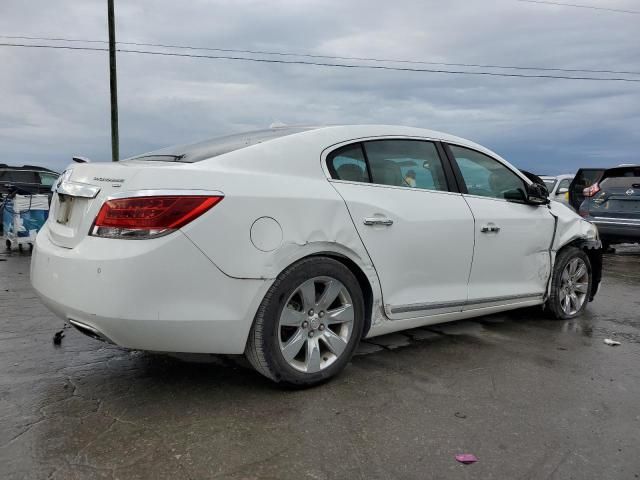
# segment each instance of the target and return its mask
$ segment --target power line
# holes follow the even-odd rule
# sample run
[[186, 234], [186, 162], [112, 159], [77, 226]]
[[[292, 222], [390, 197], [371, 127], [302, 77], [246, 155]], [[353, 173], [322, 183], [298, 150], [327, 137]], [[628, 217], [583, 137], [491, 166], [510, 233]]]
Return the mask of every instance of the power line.
[[[267, 59], [247, 57], [239, 57], [223, 55], [202, 55], [127, 49], [117, 49], [117, 52], [160, 56], [183, 57], [205, 59], [219, 59], [263, 63], [318, 66], [342, 68], [363, 69], [426, 73], [434, 73], [464, 75], [487, 76], [521, 78], [538, 78], [572, 80], [603, 81], [611, 81], [640, 83], [640, 79], [591, 77], [581, 76], [568, 76], [541, 74], [525, 74], [453, 70], [435, 69], [424, 69], [405, 67], [394, 67], [378, 65], [362, 65], [318, 62], [295, 60]], [[81, 51], [108, 51], [108, 48], [92, 47], [79, 47], [55, 45], [21, 44], [0, 43], [0, 47], [38, 48], [47, 49], [59, 49]]]
[[[214, 51], [233, 53], [300, 57], [324, 59], [362, 61], [411, 64], [452, 66], [460, 67], [489, 68], [523, 70], [556, 71], [571, 73], [598, 73], [628, 75], [640, 75], [640, 71], [625, 71], [600, 69], [577, 69], [523, 66], [500, 65], [490, 64], [456, 63], [395, 59], [385, 59], [369, 57], [337, 56], [284, 52], [257, 50], [229, 49], [221, 48], [166, 44], [131, 42], [116, 42], [120, 45], [140, 46], [191, 50]], [[107, 43], [107, 41], [91, 39], [73, 39], [57, 37], [41, 37], [0, 35], [0, 38], [11, 39], [55, 41], [89, 43]]]
[[548, 1], [536, 0], [517, 0], [515, 1], [530, 3], [552, 5], [579, 8], [598, 10], [605, 11], [620, 13], [635, 14], [640, 14], [640, 11], [633, 10], [611, 9], [613, 8], [600, 7], [588, 5], [572, 4]]

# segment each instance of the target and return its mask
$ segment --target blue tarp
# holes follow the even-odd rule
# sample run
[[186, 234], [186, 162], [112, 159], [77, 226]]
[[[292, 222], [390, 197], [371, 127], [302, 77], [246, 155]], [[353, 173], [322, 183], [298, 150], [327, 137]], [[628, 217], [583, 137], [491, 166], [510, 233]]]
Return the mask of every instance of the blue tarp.
[[46, 221], [48, 217], [48, 202], [43, 203], [42, 195], [35, 195], [33, 196], [16, 196], [16, 198], [7, 200], [4, 205], [2, 213], [3, 233], [6, 238], [17, 237], [29, 237], [31, 231], [39, 231]]

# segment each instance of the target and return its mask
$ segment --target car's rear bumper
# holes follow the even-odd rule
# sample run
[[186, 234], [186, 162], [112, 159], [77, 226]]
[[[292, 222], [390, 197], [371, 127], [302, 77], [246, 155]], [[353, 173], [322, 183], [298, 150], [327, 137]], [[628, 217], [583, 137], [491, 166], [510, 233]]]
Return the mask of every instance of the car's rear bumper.
[[615, 242], [640, 242], [640, 220], [630, 219], [621, 220], [612, 218], [613, 219], [598, 217], [591, 217], [587, 219], [597, 226], [599, 234], [603, 241], [610, 243]]
[[104, 339], [126, 348], [160, 351], [234, 354], [243, 352], [254, 315], [270, 281], [237, 279], [226, 276], [180, 232], [152, 240], [117, 240], [88, 237], [73, 249], [62, 248], [51, 242], [45, 227], [37, 237], [31, 265], [31, 282], [44, 303], [57, 315], [86, 333], [92, 328]]

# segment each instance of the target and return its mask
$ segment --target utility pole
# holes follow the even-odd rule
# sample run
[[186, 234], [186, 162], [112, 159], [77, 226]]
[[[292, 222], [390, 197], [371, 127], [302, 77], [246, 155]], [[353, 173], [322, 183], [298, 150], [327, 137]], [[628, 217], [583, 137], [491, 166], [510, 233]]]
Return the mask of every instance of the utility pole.
[[117, 87], [116, 64], [116, 52], [115, 29], [114, 0], [108, 0], [108, 23], [109, 45], [110, 88], [111, 120], [111, 139], [112, 161], [117, 162], [119, 159], [119, 143], [118, 120]]

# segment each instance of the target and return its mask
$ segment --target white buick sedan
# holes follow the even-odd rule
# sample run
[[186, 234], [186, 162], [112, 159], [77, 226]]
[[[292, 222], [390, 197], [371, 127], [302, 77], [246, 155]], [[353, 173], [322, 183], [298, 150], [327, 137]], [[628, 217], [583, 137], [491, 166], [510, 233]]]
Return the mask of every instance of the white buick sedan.
[[457, 137], [425, 129], [391, 126], [332, 126], [313, 128], [283, 127], [220, 138], [196, 144], [169, 148], [114, 163], [72, 164], [56, 184], [49, 221], [38, 234], [32, 261], [31, 282], [47, 306], [60, 317], [84, 334], [128, 348], [158, 351], [244, 354], [258, 371], [274, 381], [290, 385], [314, 385], [333, 376], [346, 366], [361, 339], [405, 329], [542, 304], [555, 318], [568, 319], [581, 314], [599, 287], [602, 257], [597, 229], [560, 203], [548, 201], [546, 190], [487, 148]]

